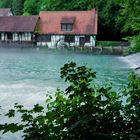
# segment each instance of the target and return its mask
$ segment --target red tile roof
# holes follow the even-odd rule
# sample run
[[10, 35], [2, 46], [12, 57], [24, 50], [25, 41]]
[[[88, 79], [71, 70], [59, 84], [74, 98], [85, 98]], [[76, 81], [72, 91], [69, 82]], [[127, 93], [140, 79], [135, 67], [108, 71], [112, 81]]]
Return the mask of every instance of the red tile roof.
[[[40, 19], [38, 25], [38, 29], [40, 33], [45, 34], [87, 34], [96, 35], [97, 33], [97, 13], [95, 9], [88, 11], [43, 11], [39, 13]], [[75, 17], [74, 23], [73, 26], [72, 31], [66, 32], [61, 31], [61, 23], [64, 18], [70, 19], [71, 17]]]
[[8, 16], [9, 12], [11, 12], [11, 8], [0, 8], [0, 16]]
[[8, 16], [2, 17], [1, 15], [0, 20], [0, 32], [34, 32], [37, 22], [39, 17], [37, 16]]

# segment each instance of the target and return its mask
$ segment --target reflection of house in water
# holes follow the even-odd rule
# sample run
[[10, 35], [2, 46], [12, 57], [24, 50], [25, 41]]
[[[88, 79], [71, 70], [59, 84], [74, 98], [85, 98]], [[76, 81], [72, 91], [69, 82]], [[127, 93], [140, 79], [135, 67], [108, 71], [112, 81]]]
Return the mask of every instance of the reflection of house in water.
[[53, 12], [48, 11], [44, 11], [40, 12], [39, 16], [40, 18], [38, 26], [38, 31], [40, 35], [37, 39], [37, 44], [40, 45], [46, 45], [49, 47], [56, 47], [64, 45], [69, 46], [95, 46], [95, 42], [97, 33], [97, 13], [95, 9], [88, 11], [51, 11]]
[[12, 16], [12, 12], [11, 14], [9, 7], [5, 9], [0, 9], [0, 41], [5, 42], [9, 41], [16, 42], [36, 42], [38, 46], [41, 45], [50, 47], [73, 46], [73, 47], [80, 46], [80, 47], [87, 46], [95, 46], [96, 37], [97, 33], [97, 13], [95, 9], [87, 11], [51, 11], [53, 12], [48, 11], [44, 11], [40, 12], [39, 16]]
[[29, 41], [33, 41], [33, 38], [36, 26], [38, 20], [38, 16], [1, 16], [0, 19], [0, 40], [3, 41], [24, 41], [28, 42]]

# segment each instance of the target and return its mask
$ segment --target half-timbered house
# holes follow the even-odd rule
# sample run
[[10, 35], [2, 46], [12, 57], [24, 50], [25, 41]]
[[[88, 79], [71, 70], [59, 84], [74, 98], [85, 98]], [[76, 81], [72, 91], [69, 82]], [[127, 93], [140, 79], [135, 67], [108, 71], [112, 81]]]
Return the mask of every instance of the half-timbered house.
[[81, 46], [79, 47], [87, 46], [91, 46], [89, 47], [95, 46], [96, 37], [97, 33], [97, 12], [94, 8], [93, 10], [85, 11], [44, 11], [40, 12], [39, 16], [40, 18], [38, 24], [37, 31], [39, 35], [37, 38], [37, 45], [46, 45], [51, 48], [51, 47], [70, 46]]
[[18, 41], [27, 42], [31, 42], [35, 40], [34, 35], [36, 27], [39, 17], [37, 16], [0, 16], [0, 41], [10, 41], [17, 42], [15, 41], [20, 42]]

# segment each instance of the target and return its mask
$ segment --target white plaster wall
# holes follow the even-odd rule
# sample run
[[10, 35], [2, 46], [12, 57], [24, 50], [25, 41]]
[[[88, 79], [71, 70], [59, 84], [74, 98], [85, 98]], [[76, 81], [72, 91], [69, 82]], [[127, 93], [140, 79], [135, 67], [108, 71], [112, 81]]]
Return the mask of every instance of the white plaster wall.
[[91, 40], [92, 46], [95, 46], [96, 44], [96, 36], [91, 36]]
[[6, 40], [7, 42], [7, 34], [3, 33], [3, 40]]
[[[17, 34], [19, 33], [13, 33], [12, 35], [13, 41], [32, 41], [32, 34], [30, 33], [23, 33]], [[7, 38], [7, 34], [5, 33], [1, 33], [1, 40], [3, 41], [7, 41], [8, 39]]]
[[1, 40], [3, 41], [5, 37], [3, 32], [2, 34], [1, 32]]
[[32, 37], [31, 33], [29, 33], [25, 32], [27, 33], [22, 33], [21, 37], [21, 41], [31, 41], [31, 35]]
[[32, 37], [31, 33], [28, 33], [28, 41], [31, 41], [31, 35]]
[[7, 16], [13, 16], [12, 12], [10, 11]]
[[51, 41], [48, 45], [48, 47], [52, 48], [56, 47], [56, 45], [60, 46], [64, 41], [64, 35], [54, 35], [51, 37]]
[[37, 42], [37, 46], [48, 46], [50, 48], [55, 48], [57, 46], [62, 45], [60, 44], [64, 42], [64, 36], [62, 35], [52, 35], [51, 37], [51, 41], [49, 42]]
[[95, 40], [96, 40], [95, 36], [90, 36], [90, 43], [85, 43], [85, 46], [90, 47], [95, 46]]
[[13, 35], [13, 41], [18, 41], [18, 35], [19, 34], [15, 33]]
[[[82, 37], [86, 37], [84, 35], [80, 36], [80, 35], [75, 36], [75, 42], [70, 43], [70, 44], [66, 42], [64, 42], [64, 35], [52, 35], [51, 38], [51, 42], [37, 42], [37, 45], [40, 46], [48, 46], [50, 48], [60, 47], [65, 44], [68, 46], [70, 45], [71, 46], [76, 46], [74, 47], [79, 46], [79, 38]], [[90, 43], [85, 43], [85, 46], [90, 46], [88, 47], [95, 46], [95, 38], [96, 40], [95, 36], [90, 36]]]
[[19, 34], [17, 33], [13, 33], [13, 41], [31, 41], [31, 33], [23, 33]]

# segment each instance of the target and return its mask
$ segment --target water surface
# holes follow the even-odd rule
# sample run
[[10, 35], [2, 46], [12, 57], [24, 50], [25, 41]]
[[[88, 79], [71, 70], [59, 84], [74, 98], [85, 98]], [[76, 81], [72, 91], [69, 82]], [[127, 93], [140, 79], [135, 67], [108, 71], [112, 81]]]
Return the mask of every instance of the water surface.
[[[46, 94], [54, 94], [55, 89], [58, 88], [64, 89], [66, 86], [64, 80], [60, 79], [60, 69], [65, 63], [73, 61], [80, 65], [86, 65], [90, 67], [97, 72], [97, 81], [99, 84], [103, 80], [110, 80], [116, 88], [123, 84], [127, 84], [127, 75], [130, 70], [127, 63], [121, 60], [120, 56], [99, 55], [87, 54], [75, 52], [55, 50], [39, 49], [0, 49], [0, 106], [2, 106], [1, 113], [5, 113], [7, 109], [11, 108], [14, 104], [16, 102], [23, 104], [27, 107], [29, 107], [37, 103], [42, 103]], [[9, 140], [16, 139], [16, 135], [13, 138], [5, 137], [5, 140]], [[0, 123], [6, 120], [0, 116]]]
[[[127, 63], [123, 62], [118, 56], [100, 55], [85, 54], [79, 53], [75, 53], [68, 51], [62, 51], [42, 49], [38, 50], [34, 49], [0, 49], [0, 94], [1, 98], [0, 100], [0, 104], [9, 105], [9, 104], [5, 102], [14, 102], [12, 100], [16, 101], [25, 102], [32, 102], [36, 96], [41, 96], [47, 91], [51, 92], [58, 88], [63, 88], [66, 86], [64, 82], [60, 77], [60, 69], [65, 63], [73, 61], [80, 65], [86, 65], [90, 67], [97, 72], [97, 80], [99, 83], [103, 80], [110, 80], [116, 87], [127, 82], [127, 74], [129, 70]], [[17, 98], [13, 97], [16, 96]]]

